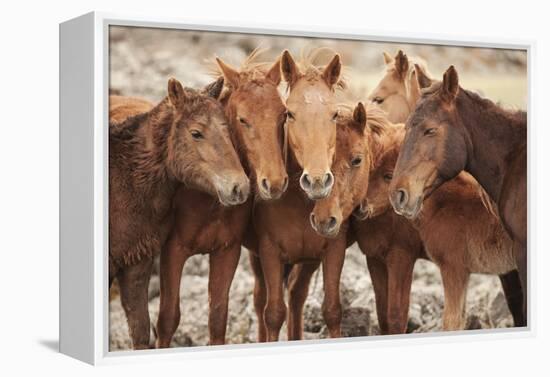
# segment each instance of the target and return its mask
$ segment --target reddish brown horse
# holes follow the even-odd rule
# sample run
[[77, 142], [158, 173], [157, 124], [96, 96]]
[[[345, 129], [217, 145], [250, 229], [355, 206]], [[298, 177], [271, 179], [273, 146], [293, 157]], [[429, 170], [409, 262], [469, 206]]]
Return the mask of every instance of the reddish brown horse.
[[[288, 168], [290, 179], [288, 190], [280, 201], [259, 203], [254, 207], [253, 220], [256, 239], [247, 245], [251, 252], [251, 264], [256, 277], [254, 299], [259, 327], [258, 335], [260, 341], [276, 341], [287, 312], [283, 294], [283, 265], [323, 260], [325, 287], [338, 287], [345, 248], [345, 237], [329, 239], [320, 236], [313, 231], [309, 219], [313, 204], [304, 196], [304, 191], [312, 198], [327, 197], [335, 180], [330, 169], [336, 148], [336, 124], [338, 117], [334, 91], [339, 82], [341, 67], [340, 58], [336, 54], [326, 67], [320, 68], [312, 64], [313, 55], [297, 64], [287, 50], [281, 58], [282, 73], [289, 86], [289, 94], [287, 102], [287, 123], [290, 151]], [[339, 300], [339, 290], [325, 289], [325, 318], [332, 336], [339, 336], [340, 331]], [[299, 335], [290, 332], [293, 327], [289, 325], [289, 339], [297, 339]], [[341, 252], [328, 252], [335, 249]]]
[[[349, 224], [348, 219], [354, 209], [361, 203], [367, 192], [369, 175], [373, 159], [380, 149], [378, 139], [381, 128], [380, 120], [384, 119], [383, 114], [379, 109], [371, 107], [367, 111], [360, 102], [355, 108], [341, 107], [338, 119], [336, 153], [332, 167], [335, 177], [335, 184], [329, 196], [316, 202], [310, 217], [311, 224], [318, 234], [325, 237], [346, 239], [345, 242], [338, 242], [328, 252], [340, 255], [346, 254], [344, 248], [350, 245], [353, 241], [349, 236]], [[318, 266], [319, 262], [294, 266], [289, 277], [289, 308], [288, 323], [289, 339], [301, 339], [303, 331], [302, 313], [312, 275]], [[338, 301], [338, 305], [323, 305], [324, 316], [340, 324], [341, 309]], [[325, 291], [332, 292], [339, 292], [339, 280], [329, 279], [334, 286], [325, 286]], [[339, 336], [339, 330], [334, 332], [330, 336]], [[325, 266], [324, 271], [331, 270]]]
[[366, 254], [375, 292], [379, 322], [382, 333], [402, 333], [406, 331], [413, 267], [417, 258], [428, 258], [440, 267], [445, 295], [445, 303], [443, 319], [443, 330], [464, 329], [464, 314], [466, 291], [469, 275], [475, 273], [498, 274], [501, 278], [505, 294], [516, 326], [524, 326], [525, 322], [521, 308], [521, 290], [515, 289], [519, 284], [519, 278], [515, 269], [515, 262], [512, 252], [512, 242], [487, 203], [477, 182], [468, 173], [462, 173], [433, 192], [425, 201], [421, 215], [411, 222], [393, 212], [388, 198], [390, 183], [404, 135], [404, 127], [392, 125], [386, 128], [383, 138], [384, 147], [371, 174], [366, 206], [368, 219], [364, 221], [353, 221], [353, 229], [361, 250]]
[[[241, 248], [249, 222], [254, 198], [239, 206], [228, 208], [217, 205], [215, 198], [205, 193], [181, 187], [176, 198], [176, 225], [161, 255], [161, 285], [160, 310], [157, 327], [157, 347], [168, 347], [180, 320], [180, 283], [183, 266], [188, 258], [199, 253], [209, 254], [210, 261], [209, 282], [209, 320], [210, 344], [223, 344], [225, 340], [229, 290], [238, 262]], [[277, 89], [280, 82], [280, 65], [278, 61], [271, 66], [254, 62], [259, 52], [255, 50], [238, 71], [217, 58], [218, 66], [226, 81], [228, 88], [221, 98], [229, 124], [229, 131], [246, 171], [255, 185], [256, 200], [278, 199], [286, 189], [288, 180], [282, 154], [284, 141], [283, 128], [286, 110]]]
[[217, 197], [220, 202], [229, 205], [240, 204], [248, 197], [249, 183], [230, 140], [222, 107], [216, 99], [223, 85], [221, 80], [208, 87], [203, 94], [184, 87], [174, 78], [168, 82], [168, 96], [155, 106], [143, 100], [115, 96], [110, 98], [109, 177], [109, 284], [116, 278], [119, 282], [121, 302], [126, 314], [134, 348], [148, 348], [150, 329], [148, 306], [148, 285], [154, 256], [160, 251], [173, 224], [172, 200], [179, 184], [183, 182], [186, 186], [195, 187]]
[[[443, 183], [453, 178], [463, 170], [471, 173], [497, 205], [500, 219], [514, 243], [514, 252], [525, 299], [528, 291], [527, 280], [527, 156], [526, 113], [505, 111], [490, 101], [460, 87], [456, 70], [452, 65], [445, 73], [442, 82], [432, 83], [426, 80], [422, 96], [414, 112], [407, 122], [407, 132], [396, 167], [391, 187], [391, 201], [395, 210], [408, 218], [416, 218], [420, 212], [424, 199]], [[524, 318], [528, 318], [524, 299]]]

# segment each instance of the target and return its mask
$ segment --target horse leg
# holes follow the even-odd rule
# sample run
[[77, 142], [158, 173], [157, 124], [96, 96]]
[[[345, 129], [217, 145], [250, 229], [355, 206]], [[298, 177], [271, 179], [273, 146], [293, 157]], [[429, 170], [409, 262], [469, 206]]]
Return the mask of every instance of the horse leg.
[[119, 282], [121, 302], [127, 318], [128, 326], [134, 349], [145, 349], [149, 348], [150, 332], [150, 321], [148, 307], [148, 287], [153, 265], [153, 259], [147, 258], [135, 265], [122, 268], [117, 277]]
[[269, 241], [265, 241], [260, 244], [259, 250], [262, 270], [264, 274], [267, 294], [267, 300], [264, 312], [264, 319], [267, 331], [267, 341], [278, 341], [280, 330], [286, 316], [286, 306], [284, 301], [283, 280], [283, 265], [279, 258], [279, 251]]
[[373, 257], [367, 257], [367, 265], [371, 278], [375, 296], [377, 316], [381, 334], [388, 334], [387, 308], [388, 290], [388, 274], [385, 262]]
[[304, 263], [299, 265], [295, 265], [291, 273], [289, 281], [289, 307], [287, 325], [288, 340], [301, 340], [303, 337], [303, 309], [309, 290], [309, 286], [312, 276], [319, 266], [319, 263]]
[[181, 249], [179, 243], [177, 235], [173, 235], [168, 241], [161, 253], [160, 260], [160, 299], [159, 314], [157, 322], [157, 331], [156, 348], [165, 348], [169, 347], [172, 338], [179, 325], [181, 315], [180, 310], [180, 286], [183, 267], [189, 255]]
[[529, 292], [528, 289], [527, 264], [527, 249], [525, 245], [519, 242], [515, 241], [514, 244], [514, 248], [517, 267], [519, 278], [521, 282], [523, 297], [522, 310], [524, 321], [523, 326], [527, 326], [528, 317], [527, 308], [528, 296]]
[[227, 322], [229, 293], [231, 285], [239, 260], [241, 249], [239, 243], [228, 249], [222, 249], [210, 255], [210, 264], [208, 290], [209, 290], [209, 320], [208, 324], [210, 335], [210, 345], [217, 345], [225, 343], [225, 337]]
[[345, 253], [345, 245], [337, 245], [326, 252], [322, 262], [323, 270], [323, 279], [325, 295], [323, 303], [323, 315], [331, 338], [341, 337], [341, 327], [342, 311], [340, 299], [340, 279], [344, 261]]
[[404, 250], [391, 250], [386, 259], [388, 275], [388, 299], [387, 303], [388, 329], [388, 334], [402, 334], [406, 332], [408, 319], [409, 305], [410, 295], [415, 259]]
[[499, 276], [509, 309], [514, 320], [514, 327], [522, 327], [526, 326], [526, 322], [523, 311], [523, 295], [521, 281], [517, 270], [513, 270], [505, 274]]
[[267, 342], [266, 327], [264, 317], [264, 309], [265, 311], [267, 293], [261, 263], [259, 257], [250, 250], [249, 255], [250, 264], [255, 278], [254, 293], [254, 305], [258, 322], [258, 342]]
[[469, 272], [463, 269], [445, 265], [440, 267], [444, 290], [444, 302], [443, 325], [443, 330], [447, 331], [452, 330], [462, 330], [465, 326], [464, 314], [468, 280], [469, 280]]

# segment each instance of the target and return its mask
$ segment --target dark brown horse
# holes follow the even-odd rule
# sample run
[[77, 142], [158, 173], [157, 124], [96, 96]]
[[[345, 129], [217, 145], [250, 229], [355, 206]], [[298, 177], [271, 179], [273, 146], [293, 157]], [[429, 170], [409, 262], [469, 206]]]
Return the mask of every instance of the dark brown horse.
[[516, 288], [520, 284], [512, 251], [512, 243], [486, 199], [477, 182], [468, 173], [462, 173], [440, 187], [426, 200], [421, 214], [412, 223], [392, 210], [388, 196], [394, 168], [404, 136], [404, 127], [390, 125], [382, 136], [384, 148], [371, 173], [366, 205], [368, 218], [364, 221], [353, 221], [353, 229], [361, 250], [365, 253], [375, 292], [379, 322], [382, 333], [404, 333], [407, 325], [410, 291], [414, 263], [419, 258], [429, 258], [440, 268], [443, 282], [445, 302], [443, 320], [443, 330], [464, 329], [464, 313], [467, 284], [471, 273], [499, 274], [516, 326], [524, 326], [521, 291]]
[[[338, 288], [346, 244], [345, 231], [339, 231], [344, 235], [331, 239], [320, 236], [312, 229], [309, 218], [314, 204], [303, 194], [316, 198], [326, 197], [330, 192], [335, 179], [330, 171], [336, 147], [336, 126], [338, 115], [334, 91], [340, 79], [341, 64], [339, 56], [335, 55], [327, 66], [320, 68], [312, 64], [312, 59], [306, 59], [297, 64], [287, 50], [280, 59], [283, 76], [289, 85], [289, 94], [287, 102], [287, 124], [289, 143], [289, 154], [288, 169], [290, 180], [288, 190], [279, 201], [257, 203], [252, 214], [256, 239], [246, 246], [251, 250], [251, 264], [256, 277], [254, 295], [254, 300], [259, 326], [258, 336], [260, 341], [276, 341], [286, 316], [286, 307], [283, 296], [284, 264], [323, 261], [325, 289], [325, 317], [331, 336], [340, 336], [340, 305]], [[297, 339], [302, 336], [291, 331], [295, 326], [289, 325], [289, 339]], [[312, 265], [305, 263], [304, 269]]]
[[280, 82], [280, 60], [271, 65], [254, 62], [259, 52], [255, 50], [238, 71], [217, 58], [220, 72], [225, 78], [228, 88], [221, 97], [229, 123], [229, 132], [250, 180], [257, 183], [254, 187], [255, 196], [242, 205], [226, 208], [218, 205], [215, 198], [205, 193], [183, 187], [178, 192], [176, 198], [176, 225], [161, 255], [161, 283], [160, 310], [157, 327], [157, 347], [168, 347], [180, 320], [180, 283], [183, 266], [188, 258], [197, 254], [209, 254], [210, 263], [209, 280], [209, 320], [210, 344], [223, 344], [225, 340], [229, 290], [239, 259], [241, 248], [249, 222], [254, 200], [267, 200], [278, 199], [287, 188], [288, 178], [283, 159], [285, 107], [277, 89]]
[[[397, 164], [391, 187], [391, 202], [397, 212], [413, 220], [420, 212], [424, 199], [443, 183], [455, 177], [463, 170], [471, 173], [497, 205], [500, 219], [514, 243], [514, 252], [525, 298], [528, 292], [527, 279], [527, 118], [525, 112], [512, 112], [504, 110], [490, 101], [460, 87], [457, 71], [452, 65], [444, 74], [443, 81], [433, 83], [429, 80], [419, 80], [423, 89], [422, 96], [414, 112], [407, 121], [407, 131]], [[528, 318], [524, 299], [524, 317]]]
[[240, 204], [248, 197], [249, 183], [230, 140], [222, 107], [216, 99], [223, 84], [221, 80], [208, 87], [204, 93], [183, 87], [177, 80], [171, 79], [168, 84], [168, 96], [155, 106], [143, 100], [115, 96], [110, 98], [109, 177], [109, 284], [116, 278], [119, 282], [121, 302], [126, 314], [134, 349], [149, 348], [150, 323], [148, 309], [148, 285], [154, 256], [159, 253], [173, 224], [172, 201], [177, 188], [181, 183], [209, 193], [226, 205]]

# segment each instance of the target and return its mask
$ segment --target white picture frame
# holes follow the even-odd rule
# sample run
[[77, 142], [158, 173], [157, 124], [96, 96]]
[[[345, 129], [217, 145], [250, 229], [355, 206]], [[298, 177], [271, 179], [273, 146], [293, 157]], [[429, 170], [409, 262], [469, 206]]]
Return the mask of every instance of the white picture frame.
[[[345, 29], [323, 30], [319, 28], [284, 25], [237, 24], [229, 22], [203, 23], [176, 19], [144, 17], [92, 12], [60, 24], [60, 324], [60, 352], [94, 365], [137, 361], [219, 357], [276, 353], [288, 353], [388, 346], [398, 343], [427, 343], [520, 337], [530, 337], [536, 335], [535, 304], [531, 298], [536, 297], [535, 274], [536, 253], [529, 247], [528, 327], [522, 328], [458, 331], [458, 332], [365, 337], [258, 344], [249, 344], [134, 351], [109, 352], [108, 341], [108, 91], [108, 26], [130, 26], [311, 37], [494, 48], [524, 49], [528, 57], [528, 115], [533, 113], [533, 56], [535, 49], [535, 41], [523, 40], [450, 37], [436, 34], [406, 33], [394, 33]], [[535, 213], [530, 200], [533, 196], [533, 140], [536, 128], [528, 116], [529, 241], [533, 239]]]

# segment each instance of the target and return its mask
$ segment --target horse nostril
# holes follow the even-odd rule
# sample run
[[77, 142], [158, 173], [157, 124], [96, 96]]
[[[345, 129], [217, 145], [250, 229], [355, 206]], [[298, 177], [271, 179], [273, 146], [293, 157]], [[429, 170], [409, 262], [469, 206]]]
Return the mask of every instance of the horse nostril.
[[406, 203], [408, 198], [408, 196], [407, 192], [403, 189], [399, 189], [396, 191], [395, 198], [396, 203], [399, 207], [403, 207]]
[[316, 221], [314, 213], [312, 213], [314, 212], [310, 213], [310, 223], [315, 230], [316, 227]]
[[328, 221], [328, 222], [327, 226], [328, 230], [332, 230], [336, 227], [337, 223], [337, 219], [333, 216], [331, 216]]
[[233, 200], [237, 200], [240, 199], [241, 195], [241, 191], [239, 186], [238, 184], [234, 184], [231, 192], [231, 196]]
[[309, 189], [310, 188], [312, 183], [308, 174], [306, 173], [302, 174], [302, 175], [300, 179], [300, 183], [303, 189]]
[[270, 190], [270, 186], [269, 181], [265, 178], [264, 177], [261, 181], [262, 188], [266, 191], [269, 192]]
[[331, 187], [333, 183], [334, 178], [332, 173], [330, 172], [328, 173], [326, 173], [324, 177], [324, 181], [323, 184], [325, 188], [327, 187]]

